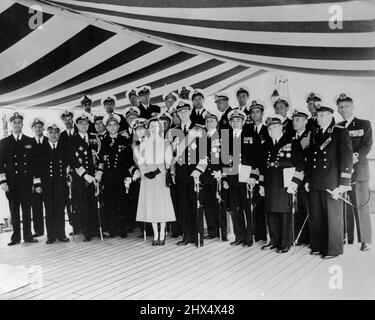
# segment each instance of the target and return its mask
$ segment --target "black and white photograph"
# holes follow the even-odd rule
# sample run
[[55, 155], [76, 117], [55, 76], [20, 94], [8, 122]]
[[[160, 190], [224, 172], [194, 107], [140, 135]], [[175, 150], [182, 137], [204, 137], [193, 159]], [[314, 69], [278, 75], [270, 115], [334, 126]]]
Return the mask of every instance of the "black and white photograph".
[[183, 316], [198, 319], [202, 316], [235, 318], [244, 302], [271, 300], [375, 300], [375, 248], [372, 243], [375, 220], [375, 151], [372, 134], [375, 122], [375, 0], [0, 0], [0, 300], [123, 300], [127, 307], [134, 315], [173, 319]]

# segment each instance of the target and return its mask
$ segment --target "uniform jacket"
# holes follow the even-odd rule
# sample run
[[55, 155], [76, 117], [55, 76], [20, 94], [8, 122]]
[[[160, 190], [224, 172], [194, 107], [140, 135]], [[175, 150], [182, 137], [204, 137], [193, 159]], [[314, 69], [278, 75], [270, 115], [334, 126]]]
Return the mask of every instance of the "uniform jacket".
[[45, 136], [43, 136], [43, 142], [40, 144], [38, 144], [36, 138], [32, 138], [33, 142], [33, 146], [35, 155], [35, 170], [39, 173], [41, 169], [40, 167], [42, 163], [43, 157], [43, 150], [46, 145], [48, 145], [48, 138]]
[[23, 134], [21, 140], [17, 142], [12, 134], [0, 141], [0, 184], [7, 183], [11, 191], [16, 183], [21, 183], [25, 190], [31, 190], [33, 184], [36, 186], [40, 185], [41, 181], [37, 171], [36, 160], [36, 156], [33, 139]]
[[262, 144], [269, 136], [267, 127], [264, 125], [262, 125], [262, 126], [259, 133], [255, 130], [255, 125], [254, 123], [250, 123], [248, 129], [250, 134], [258, 144]]
[[195, 124], [198, 124], [204, 126], [205, 124], [205, 116], [207, 113], [207, 111], [203, 108], [199, 116], [197, 113], [197, 109], [194, 107], [191, 113], [190, 117], [191, 121]]
[[67, 152], [66, 145], [58, 142], [55, 150], [52, 149], [48, 141], [42, 146], [40, 153], [41, 158], [40, 173], [42, 185], [42, 190], [44, 199], [54, 201], [59, 201], [64, 205], [68, 190], [67, 181], [67, 174], [68, 160], [66, 156]]
[[[169, 140], [173, 147], [173, 152], [175, 164], [174, 167], [176, 178], [176, 183], [178, 183], [177, 181], [188, 181], [191, 179], [190, 175], [196, 167], [199, 160], [199, 138], [196, 134], [203, 129], [199, 127], [196, 127], [194, 123], [191, 123], [189, 127], [188, 131], [186, 135], [183, 133], [181, 124], [169, 130], [167, 135]], [[181, 146], [181, 144], [184, 140], [184, 142]]]
[[149, 105], [147, 108], [147, 110], [143, 104], [140, 104], [138, 107], [140, 111], [140, 113], [139, 117], [149, 119], [155, 115], [160, 113], [161, 111], [160, 107], [156, 105], [150, 104]]
[[219, 130], [224, 129], [230, 129], [230, 123], [229, 125], [228, 114], [235, 109], [229, 106], [222, 115], [219, 122]]
[[262, 162], [263, 166], [261, 170], [261, 174], [264, 175], [265, 199], [265, 208], [267, 212], [290, 212], [291, 208], [290, 203], [291, 196], [286, 192], [287, 188], [284, 187], [284, 169], [287, 168], [295, 167], [295, 172], [291, 181], [299, 185], [302, 183], [304, 176], [304, 163], [302, 147], [292, 136], [284, 133], [275, 145], [271, 138], [269, 138], [262, 144]]
[[217, 129], [212, 135], [208, 135], [206, 131], [204, 131], [203, 137], [199, 139], [200, 153], [200, 158], [196, 167], [196, 169], [202, 173], [200, 177], [200, 181], [205, 184], [216, 184], [216, 179], [212, 175], [213, 171], [221, 171], [222, 167], [221, 156], [221, 142], [220, 135]]
[[109, 134], [108, 134], [103, 141], [99, 157], [100, 157], [100, 162], [103, 163], [103, 175], [102, 180], [104, 184], [110, 183], [111, 184], [115, 184], [119, 183], [123, 184], [124, 179], [131, 176], [129, 169], [134, 166], [133, 155], [132, 149], [128, 142], [127, 138], [123, 136], [118, 134], [115, 138], [111, 138]]
[[235, 185], [242, 184], [239, 181], [239, 164], [250, 166], [252, 167], [251, 178], [258, 179], [259, 175], [260, 160], [259, 153], [259, 145], [256, 141], [250, 134], [249, 130], [243, 128], [239, 137], [235, 138], [232, 128], [226, 138], [224, 134], [221, 135], [222, 140], [221, 157], [223, 165], [223, 173], [224, 177], [223, 179], [228, 181], [230, 185]]
[[69, 136], [67, 132], [67, 130], [62, 131], [60, 135], [59, 142], [59, 143], [64, 144], [65, 147], [68, 152], [69, 158], [68, 159], [68, 163], [70, 164], [72, 159], [70, 157], [72, 155], [71, 151], [73, 147], [73, 145], [74, 137], [78, 134], [78, 130], [74, 125], [74, 130], [73, 135]]
[[347, 129], [341, 126], [335, 125], [333, 121], [323, 134], [321, 129], [316, 129], [311, 133], [310, 140], [310, 146], [309, 155], [307, 163], [307, 180], [310, 186], [310, 190], [332, 190], [340, 185], [349, 186], [350, 184], [353, 165], [353, 157], [352, 144]]
[[317, 122], [316, 117], [310, 117], [307, 122], [306, 127], [306, 128], [308, 131], [312, 131], [318, 128], [319, 128], [319, 126]]
[[[370, 121], [356, 118], [354, 118], [347, 128], [350, 137], [352, 142], [353, 153], [358, 154], [358, 162], [354, 163], [353, 166], [354, 171], [352, 175], [352, 181], [369, 181], [369, 166], [367, 156], [371, 149], [372, 145], [372, 130]], [[344, 122], [341, 122], [340, 124], [344, 127]]]
[[292, 119], [288, 118], [286, 118], [283, 123], [283, 133], [294, 137], [295, 131], [293, 127], [293, 123]]

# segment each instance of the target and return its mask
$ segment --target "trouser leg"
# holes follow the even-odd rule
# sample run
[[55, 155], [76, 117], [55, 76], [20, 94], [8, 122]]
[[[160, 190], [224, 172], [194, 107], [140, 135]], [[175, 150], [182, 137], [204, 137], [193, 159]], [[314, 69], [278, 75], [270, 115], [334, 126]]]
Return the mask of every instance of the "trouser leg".
[[33, 228], [35, 233], [39, 235], [43, 235], [44, 233], [44, 222], [43, 201], [43, 195], [35, 192], [32, 195], [32, 212]]

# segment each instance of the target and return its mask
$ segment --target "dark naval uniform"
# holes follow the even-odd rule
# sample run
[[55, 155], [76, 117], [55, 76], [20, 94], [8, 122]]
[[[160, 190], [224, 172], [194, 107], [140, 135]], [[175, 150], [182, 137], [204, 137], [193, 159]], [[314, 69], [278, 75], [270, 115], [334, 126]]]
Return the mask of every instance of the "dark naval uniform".
[[[181, 124], [170, 130], [170, 135], [172, 143], [179, 145], [174, 153], [176, 162], [175, 167], [176, 191], [176, 195], [179, 206], [176, 216], [176, 220], [181, 226], [183, 234], [183, 238], [182, 242], [189, 243], [197, 243], [197, 234], [199, 231], [201, 243], [203, 239], [203, 217], [202, 210], [197, 216], [197, 210], [196, 206], [197, 200], [197, 196], [194, 190], [194, 179], [191, 175], [195, 168], [199, 159], [198, 144], [199, 146], [198, 138], [194, 136], [196, 129], [194, 124], [190, 122], [190, 126], [185, 130], [182, 129]], [[178, 144], [183, 143], [183, 146]]]
[[[74, 200], [74, 196], [75, 192], [73, 192], [74, 187], [75, 187], [73, 182], [71, 185], [71, 192], [68, 193], [65, 201], [65, 205], [70, 225], [72, 226], [75, 234], [80, 233], [79, 224], [74, 224], [75, 220], [74, 216], [76, 211], [76, 204]], [[73, 149], [73, 145], [74, 137], [79, 133], [75, 125], [71, 131], [65, 130], [60, 133], [59, 143], [64, 145], [67, 152], [68, 159], [68, 163], [70, 166], [73, 160], [71, 156], [73, 155], [71, 151]], [[70, 176], [73, 177], [74, 173], [70, 169]], [[68, 197], [70, 193], [70, 198]], [[71, 165], [70, 168], [71, 169]]]
[[304, 165], [303, 152], [299, 143], [293, 139], [290, 135], [284, 133], [275, 144], [271, 138], [266, 140], [263, 145], [263, 159], [262, 163], [265, 165], [262, 171], [264, 176], [265, 200], [265, 209], [267, 214], [271, 245], [281, 250], [288, 250], [292, 243], [292, 195], [287, 192], [287, 188], [284, 185], [284, 169], [295, 168], [295, 171], [291, 181], [298, 185], [302, 183], [304, 175]]
[[65, 210], [64, 212], [66, 198], [68, 197], [68, 188], [66, 179], [67, 173], [68, 160], [66, 156], [68, 152], [65, 145], [59, 142], [53, 144], [48, 142], [43, 145], [41, 152], [42, 159], [41, 168], [41, 175], [43, 195], [46, 211], [46, 220], [47, 236], [48, 240], [52, 242], [57, 240], [61, 241], [66, 239], [65, 230]]
[[[221, 197], [221, 192], [217, 189], [218, 183], [216, 179], [212, 175], [214, 171], [222, 171], [221, 154], [221, 143], [218, 129], [212, 133], [207, 133], [205, 132], [199, 142], [200, 150], [200, 159], [196, 168], [201, 173], [200, 177], [200, 181], [202, 184], [202, 189], [200, 194], [201, 198], [201, 202], [203, 207], [207, 224], [208, 237], [210, 238], [219, 237], [219, 228], [221, 228], [222, 240], [227, 241], [227, 227], [226, 210], [219, 201], [218, 197]], [[221, 181], [220, 184], [221, 189]]]
[[[92, 237], [99, 236], [97, 204], [95, 196], [95, 187], [93, 183], [89, 183], [84, 179], [85, 173], [93, 177], [95, 176], [95, 167], [92, 150], [96, 150], [98, 144], [90, 144], [90, 142], [83, 139], [79, 133], [74, 138], [72, 152], [73, 153], [71, 167], [74, 173], [73, 182], [75, 184], [74, 193], [77, 210], [77, 223], [79, 223], [84, 236], [85, 236], [86, 240], [91, 240]], [[89, 140], [93, 140], [90, 137]]]
[[312, 131], [319, 128], [319, 126], [317, 122], [317, 118], [315, 117], [310, 117], [307, 122], [306, 126], [306, 130], [311, 131]]
[[228, 118], [228, 114], [233, 110], [235, 110], [232, 107], [228, 106], [228, 107], [221, 116], [219, 123], [219, 130], [225, 129], [229, 129], [231, 128], [229, 122]]
[[125, 203], [125, 192], [124, 179], [127, 177], [131, 177], [129, 169], [133, 164], [132, 150], [124, 136], [117, 134], [114, 138], [109, 135], [103, 140], [103, 142], [100, 154], [100, 158], [104, 165], [103, 170], [102, 183], [104, 187], [105, 220], [107, 221], [109, 235], [112, 237], [117, 235], [126, 236], [127, 234], [127, 226], [129, 218], [128, 209]]
[[[306, 190], [304, 185], [306, 181], [304, 177], [303, 183], [298, 187], [297, 200], [297, 208], [295, 218], [295, 233], [297, 236], [301, 229], [305, 220], [306, 221], [299, 239], [299, 244], [310, 244], [309, 227], [309, 221], [305, 219], [309, 213], [310, 209], [309, 202], [309, 196]], [[306, 171], [306, 164], [308, 160], [310, 138], [311, 132], [305, 129], [300, 135], [296, 133], [294, 139], [299, 142], [303, 150], [304, 159], [305, 167], [304, 171]]]
[[292, 137], [295, 135], [295, 131], [293, 126], [293, 122], [292, 119], [288, 118], [286, 118], [283, 123], [283, 133]]
[[336, 256], [343, 253], [343, 205], [341, 200], [334, 200], [327, 191], [327, 189], [331, 191], [340, 186], [350, 186], [350, 182], [352, 169], [352, 144], [347, 130], [343, 127], [335, 125], [333, 120], [324, 133], [321, 129], [316, 129], [311, 133], [309, 157], [307, 164], [307, 180], [310, 190], [309, 194], [311, 207], [310, 228], [310, 247], [313, 252], [319, 252], [324, 256]]
[[[255, 206], [254, 207], [254, 231], [255, 241], [262, 241], [260, 240], [267, 241], [267, 236], [266, 219], [265, 210], [264, 197], [260, 196], [259, 192], [260, 186], [258, 183], [254, 188], [254, 194], [253, 192]], [[265, 125], [261, 125], [260, 129], [257, 128], [254, 123], [250, 123], [248, 127], [248, 131], [251, 138], [252, 136], [254, 143], [260, 147], [269, 137], [268, 131]], [[262, 179], [264, 178], [262, 175], [258, 178]]]
[[205, 115], [206, 117], [207, 112], [204, 108], [200, 109], [199, 110], [194, 107], [191, 113], [190, 118], [192, 122], [192, 123], [197, 124], [204, 126], [205, 124]]
[[[39, 194], [40, 193], [33, 192], [32, 207], [32, 213], [33, 225], [34, 231], [37, 236], [40, 236], [44, 234], [44, 216], [43, 197], [43, 193]], [[38, 165], [39, 167], [43, 159], [42, 153], [42, 149], [48, 144], [48, 139], [45, 135], [41, 139], [33, 138], [34, 147], [34, 151], [36, 156], [35, 163], [36, 169], [39, 173]]]
[[16, 243], [20, 242], [21, 238], [20, 205], [22, 209], [23, 237], [24, 241], [32, 242], [31, 223], [31, 214], [32, 192], [33, 186], [36, 187], [40, 186], [41, 181], [37, 174], [35, 164], [35, 156], [33, 139], [23, 134], [17, 138], [11, 135], [1, 140], [0, 145], [0, 184], [4, 183], [8, 184], [9, 190], [6, 194], [9, 204], [13, 229], [13, 233], [11, 239], [12, 242]]
[[353, 165], [354, 172], [352, 174], [351, 180], [352, 190], [349, 192], [350, 200], [358, 209], [347, 205], [347, 222], [348, 240], [350, 244], [354, 241], [354, 218], [356, 222], [358, 242], [367, 243], [371, 243], [372, 238], [371, 229], [370, 211], [368, 203], [369, 199], [369, 166], [367, 156], [371, 149], [372, 145], [372, 130], [370, 121], [361, 119], [354, 117], [348, 125], [346, 120], [338, 124], [347, 127], [352, 144], [353, 153], [358, 161], [354, 162]]
[[253, 224], [250, 207], [250, 200], [247, 188], [247, 182], [239, 182], [239, 165], [246, 165], [252, 167], [251, 173], [249, 177], [258, 180], [259, 176], [259, 147], [249, 133], [248, 130], [242, 129], [238, 137], [234, 134], [233, 130], [229, 130], [229, 138], [227, 141], [228, 146], [224, 145], [225, 140], [222, 136], [222, 156], [224, 181], [225, 179], [229, 185], [229, 204], [231, 212], [236, 244], [246, 243], [253, 244]]
[[149, 119], [154, 116], [160, 113], [161, 111], [160, 107], [157, 105], [149, 104], [147, 107], [142, 104], [141, 103], [138, 107], [140, 111], [140, 113], [139, 117], [142, 118]]

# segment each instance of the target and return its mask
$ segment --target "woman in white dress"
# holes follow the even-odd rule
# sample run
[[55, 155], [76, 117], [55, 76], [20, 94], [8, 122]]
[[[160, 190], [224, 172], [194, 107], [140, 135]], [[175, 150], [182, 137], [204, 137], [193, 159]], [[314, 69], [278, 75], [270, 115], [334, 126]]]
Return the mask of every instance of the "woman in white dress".
[[[154, 235], [153, 246], [165, 244], [165, 232], [166, 222], [170, 222], [176, 220], [174, 211], [170, 195], [170, 191], [166, 183], [166, 170], [168, 170], [172, 161], [172, 151], [170, 143], [164, 139], [162, 129], [159, 121], [157, 117], [149, 119], [146, 125], [148, 132], [147, 137], [134, 148], [134, 158], [141, 172], [141, 182], [137, 212], [136, 221], [152, 223]], [[158, 229], [158, 223], [160, 223], [160, 235]]]

